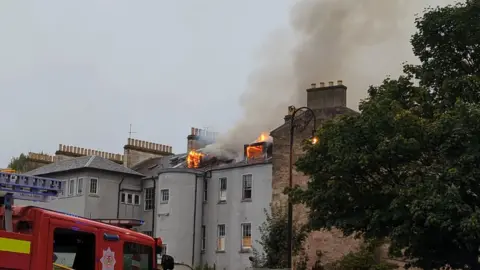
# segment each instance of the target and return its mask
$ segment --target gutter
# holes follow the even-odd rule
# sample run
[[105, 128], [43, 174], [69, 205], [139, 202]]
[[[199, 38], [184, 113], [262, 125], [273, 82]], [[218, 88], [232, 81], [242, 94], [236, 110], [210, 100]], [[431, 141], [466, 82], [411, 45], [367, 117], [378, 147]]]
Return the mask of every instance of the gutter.
[[123, 182], [125, 178], [126, 177], [122, 177], [122, 178], [119, 184], [117, 200], [117, 216], [116, 214], [117, 219], [119, 218], [119, 214], [120, 210], [119, 207], [120, 207], [121, 191], [122, 191], [121, 187]]

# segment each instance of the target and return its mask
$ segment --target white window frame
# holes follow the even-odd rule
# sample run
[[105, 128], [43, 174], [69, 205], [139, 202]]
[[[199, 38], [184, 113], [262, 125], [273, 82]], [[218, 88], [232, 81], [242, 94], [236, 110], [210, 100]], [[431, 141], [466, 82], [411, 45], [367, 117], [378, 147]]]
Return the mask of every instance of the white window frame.
[[84, 191], [84, 186], [85, 186], [84, 182], [84, 178], [83, 177], [79, 177], [77, 180], [77, 193], [78, 195], [82, 195]]
[[[144, 188], [144, 211], [149, 211], [153, 210], [153, 207], [155, 203], [155, 191], [153, 187], [148, 187], [150, 188]], [[151, 190], [151, 197], [150, 199], [147, 195], [147, 190]], [[149, 203], [151, 204], [147, 204], [147, 201], [151, 202]], [[150, 208], [147, 208], [147, 206], [150, 206]]]
[[[217, 227], [217, 243], [216, 250], [219, 251], [225, 251], [226, 243], [226, 225], [224, 224], [218, 224]], [[223, 239], [223, 246], [222, 246], [221, 242]], [[222, 228], [223, 230], [223, 235], [222, 232]]]
[[73, 179], [69, 179], [68, 190], [68, 196], [75, 196], [76, 187], [75, 182], [76, 184], [76, 179], [72, 178]]
[[[94, 194], [98, 195], [99, 193], [99, 183], [98, 178], [92, 177], [89, 180], [89, 190], [88, 188], [89, 194]], [[92, 183], [95, 182], [95, 187], [96, 189], [93, 193], [92, 190]]]
[[[223, 177], [219, 178], [219, 201], [222, 202], [226, 202], [227, 200], [227, 188], [228, 190], [227, 181], [227, 177]], [[222, 188], [222, 181], [224, 181], [224, 185]]]
[[[168, 204], [170, 197], [170, 190], [168, 189], [161, 189], [160, 192], [160, 203], [163, 204]], [[167, 197], [165, 200], [164, 192], [166, 192]]]
[[[241, 246], [242, 250], [247, 250], [252, 249], [252, 224], [250, 223], [242, 223], [241, 226]], [[248, 246], [245, 245], [245, 239], [249, 237], [250, 238], [249, 243], [250, 241], [250, 245]]]
[[202, 236], [201, 243], [201, 250], [204, 251], [206, 250], [206, 227], [207, 226], [203, 225], [201, 227], [201, 238]]
[[126, 204], [131, 204], [129, 205], [133, 204], [133, 194], [131, 193], [126, 193]]
[[[133, 194], [133, 204], [138, 206], [138, 204], [139, 206], [141, 202], [141, 198], [140, 194]], [[135, 199], [138, 198], [138, 200]]]
[[[242, 175], [242, 200], [245, 201], [251, 201], [253, 197], [253, 175], [251, 174], [246, 174]], [[246, 195], [246, 181], [248, 176], [250, 176], [250, 198], [248, 198], [244, 195]]]
[[121, 192], [120, 197], [120, 202], [124, 204], [126, 203], [126, 193], [125, 192]]

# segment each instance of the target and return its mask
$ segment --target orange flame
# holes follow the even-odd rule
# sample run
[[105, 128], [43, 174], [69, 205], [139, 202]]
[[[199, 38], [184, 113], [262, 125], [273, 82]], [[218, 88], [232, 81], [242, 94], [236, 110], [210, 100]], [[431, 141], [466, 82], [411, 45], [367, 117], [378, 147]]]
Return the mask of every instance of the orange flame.
[[191, 150], [188, 155], [187, 158], [187, 167], [190, 168], [198, 168], [200, 165], [201, 160], [204, 155], [203, 153], [197, 152], [195, 150]]
[[260, 136], [254, 141], [257, 142], [262, 142], [267, 141], [268, 137], [269, 139], [269, 134], [266, 132], [262, 132]]
[[247, 145], [246, 154], [248, 159], [255, 159], [259, 158], [263, 156], [263, 146], [261, 145], [249, 145], [248, 147]]

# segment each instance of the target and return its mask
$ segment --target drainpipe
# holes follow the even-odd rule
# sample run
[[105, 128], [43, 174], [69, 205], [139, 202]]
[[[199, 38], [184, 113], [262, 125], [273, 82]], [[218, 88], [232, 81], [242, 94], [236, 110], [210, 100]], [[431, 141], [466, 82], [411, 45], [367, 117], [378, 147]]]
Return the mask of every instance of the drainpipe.
[[121, 192], [122, 191], [121, 187], [123, 182], [125, 178], [123, 176], [119, 184], [118, 192], [117, 209], [117, 219], [119, 219], [120, 206]]
[[193, 222], [193, 235], [192, 254], [192, 261], [191, 265], [193, 266], [195, 261], [195, 251], [196, 233], [196, 223], [197, 205], [197, 199], [198, 181], [198, 176], [199, 175], [195, 174], [195, 179], [194, 198], [194, 203]]
[[156, 177], [152, 177], [153, 183], [153, 197], [152, 214], [152, 233], [153, 237], [159, 237], [155, 235], [155, 229], [156, 207], [156, 202], [157, 204], [156, 197], [156, 179], [158, 182], [160, 173], [158, 174], [157, 175], [157, 179], [154, 178]]

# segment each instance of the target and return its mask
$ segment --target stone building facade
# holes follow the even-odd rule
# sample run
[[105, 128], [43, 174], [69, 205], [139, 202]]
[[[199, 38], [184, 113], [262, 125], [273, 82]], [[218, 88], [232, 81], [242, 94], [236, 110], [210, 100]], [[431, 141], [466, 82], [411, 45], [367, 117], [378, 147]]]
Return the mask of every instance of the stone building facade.
[[[285, 115], [285, 123], [271, 132], [273, 138], [272, 169], [273, 173], [272, 184], [272, 207], [278, 207], [287, 208], [287, 197], [283, 192], [285, 188], [289, 186], [289, 154], [290, 124], [291, 114]], [[346, 93], [347, 87], [343, 85], [342, 81], [338, 81], [336, 85], [331, 81], [327, 85], [320, 83], [319, 87], [313, 84], [311, 89], [307, 89], [307, 107], [311, 108], [315, 113], [317, 129], [325, 121], [343, 114], [358, 113], [346, 107]], [[357, 249], [360, 243], [356, 240], [350, 237], [344, 237], [341, 232], [334, 230], [332, 231], [317, 231], [310, 234], [306, 242], [306, 249], [310, 258], [310, 263], [315, 262], [317, 250], [323, 253], [323, 261], [326, 263], [337, 260], [346, 254]], [[313, 121], [303, 130], [295, 130], [294, 135], [293, 154], [294, 162], [303, 154], [302, 143], [305, 139], [309, 139], [312, 135]], [[294, 208], [294, 220], [301, 223], [308, 223], [308, 211], [303, 205], [296, 205]], [[293, 185], [305, 186], [309, 180], [309, 177], [304, 175], [300, 172], [293, 170]], [[301, 119], [303, 115], [299, 111], [294, 119]]]

